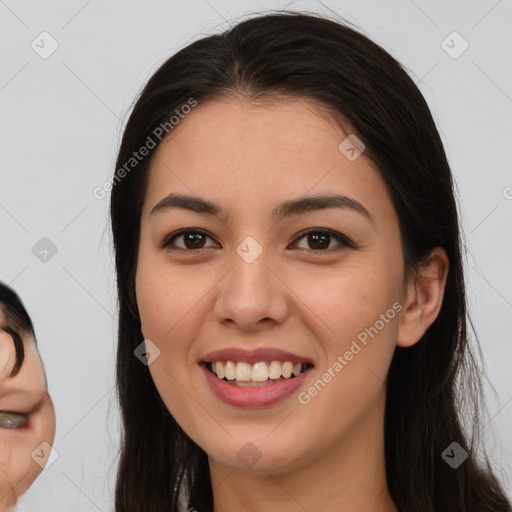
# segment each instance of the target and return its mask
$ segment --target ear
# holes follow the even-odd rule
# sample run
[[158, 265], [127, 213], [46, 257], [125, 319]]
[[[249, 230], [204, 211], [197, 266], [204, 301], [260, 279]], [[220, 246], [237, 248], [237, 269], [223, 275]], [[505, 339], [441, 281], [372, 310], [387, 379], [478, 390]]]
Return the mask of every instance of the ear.
[[412, 275], [407, 285], [406, 297], [403, 306], [399, 322], [396, 344], [401, 347], [410, 347], [419, 341], [429, 327], [436, 319], [441, 309], [449, 266], [449, 260], [444, 248], [436, 247], [430, 254], [427, 264], [420, 269], [417, 274]]

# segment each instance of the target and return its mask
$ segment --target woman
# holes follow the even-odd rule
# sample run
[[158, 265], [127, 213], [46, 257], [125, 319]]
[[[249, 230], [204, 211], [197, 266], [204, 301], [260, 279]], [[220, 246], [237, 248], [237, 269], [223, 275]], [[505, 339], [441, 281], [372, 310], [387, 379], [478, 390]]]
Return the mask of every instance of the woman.
[[48, 393], [47, 382], [42, 361], [38, 352], [37, 343], [32, 322], [18, 295], [8, 286], [0, 283], [0, 512], [12, 511], [21, 495], [27, 490], [44, 468], [48, 460], [55, 434], [55, 415], [52, 401]]
[[[458, 220], [451, 173], [437, 129], [422, 95], [399, 63], [377, 45], [344, 24], [314, 15], [289, 12], [264, 15], [244, 21], [222, 34], [197, 40], [167, 60], [150, 79], [136, 102], [125, 129], [112, 182], [111, 211], [119, 300], [118, 389], [124, 428], [116, 490], [116, 511], [188, 510], [226, 512], [234, 510], [455, 511], [511, 511], [510, 505], [488, 462], [480, 463], [475, 437], [463, 429], [459, 400], [479, 399], [480, 385], [468, 345], [466, 302]], [[455, 387], [460, 372], [467, 387]]]

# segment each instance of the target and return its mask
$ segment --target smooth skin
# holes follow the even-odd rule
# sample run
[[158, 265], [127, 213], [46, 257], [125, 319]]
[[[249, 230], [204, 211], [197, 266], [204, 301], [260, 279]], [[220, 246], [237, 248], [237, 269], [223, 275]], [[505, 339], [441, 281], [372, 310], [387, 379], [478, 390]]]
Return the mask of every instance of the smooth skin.
[[[405, 281], [398, 219], [383, 179], [364, 152], [352, 162], [337, 148], [347, 135], [318, 104], [290, 98], [264, 103], [233, 97], [200, 103], [173, 131], [157, 150], [151, 165], [147, 191], [143, 207], [136, 284], [137, 299], [145, 338], [150, 339], [162, 352], [148, 367], [163, 401], [185, 432], [208, 454], [216, 512], [253, 511], [293, 511], [396, 512], [386, 481], [383, 432], [387, 373], [396, 346], [406, 347], [417, 343], [440, 312], [448, 268], [446, 251], [437, 247], [423, 273]], [[271, 407], [243, 409], [224, 404], [210, 390], [199, 363], [209, 351], [230, 347], [276, 347], [313, 359], [315, 367], [298, 392], [307, 390], [351, 345], [358, 335], [377, 321], [396, 302], [402, 309], [306, 406], [299, 402], [297, 392]], [[354, 210], [333, 208], [293, 215], [276, 222], [270, 214], [282, 202], [308, 196], [338, 193], [360, 202], [371, 213], [372, 221]], [[150, 216], [153, 207], [170, 193], [192, 195], [220, 204], [224, 212], [220, 217], [181, 208], [165, 209]], [[323, 245], [300, 233], [307, 228], [330, 229], [347, 237], [357, 245], [353, 249], [330, 237]], [[183, 228], [206, 230], [201, 251], [180, 235], [162, 249], [161, 242]], [[248, 264], [235, 250], [250, 235], [264, 250], [254, 262]], [[250, 441], [262, 456], [251, 468], [236, 454]]]
[[[54, 407], [48, 391], [44, 368], [33, 335], [20, 333], [25, 348], [25, 360], [18, 374], [14, 377], [9, 377], [15, 363], [15, 350], [12, 338], [7, 332], [0, 330], [0, 483], [0, 512], [8, 512], [15, 506], [20, 496], [25, 493], [44, 468], [49, 450], [43, 448], [36, 452], [38, 464], [31, 455], [43, 442], [53, 445], [56, 425]], [[3, 321], [3, 315], [0, 310], [0, 321]], [[22, 417], [27, 421], [19, 422]]]

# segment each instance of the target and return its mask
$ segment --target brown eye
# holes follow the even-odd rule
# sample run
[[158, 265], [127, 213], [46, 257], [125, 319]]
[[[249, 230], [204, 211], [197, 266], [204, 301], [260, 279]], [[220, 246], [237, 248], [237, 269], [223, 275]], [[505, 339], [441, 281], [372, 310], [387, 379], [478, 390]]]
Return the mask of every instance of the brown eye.
[[330, 230], [320, 229], [311, 229], [295, 240], [297, 241], [306, 238], [308, 247], [303, 247], [301, 248], [320, 252], [332, 249], [330, 246], [333, 240], [338, 242], [338, 246], [355, 248], [355, 246], [351, 240], [339, 233]]
[[[200, 250], [212, 246], [205, 246], [206, 239], [212, 239], [207, 233], [201, 230], [182, 230], [167, 237], [160, 246], [161, 248], [165, 248], [181, 250]], [[173, 241], [181, 239], [183, 246], [177, 246]]]

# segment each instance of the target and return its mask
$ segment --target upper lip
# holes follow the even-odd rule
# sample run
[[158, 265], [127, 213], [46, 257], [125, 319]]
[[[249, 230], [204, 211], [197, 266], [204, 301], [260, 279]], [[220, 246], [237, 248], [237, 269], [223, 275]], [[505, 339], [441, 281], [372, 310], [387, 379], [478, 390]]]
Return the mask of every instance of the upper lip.
[[311, 358], [306, 357], [276, 348], [258, 348], [253, 350], [249, 350], [241, 348], [226, 348], [214, 351], [207, 354], [203, 357], [202, 361], [207, 363], [221, 361], [246, 362], [252, 364], [263, 361], [273, 361], [290, 362], [294, 364], [301, 363], [305, 363], [314, 364]]

